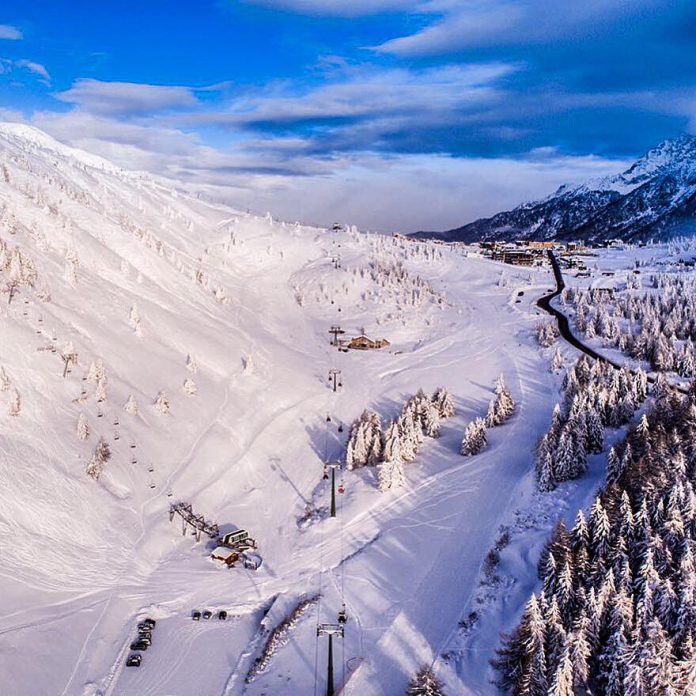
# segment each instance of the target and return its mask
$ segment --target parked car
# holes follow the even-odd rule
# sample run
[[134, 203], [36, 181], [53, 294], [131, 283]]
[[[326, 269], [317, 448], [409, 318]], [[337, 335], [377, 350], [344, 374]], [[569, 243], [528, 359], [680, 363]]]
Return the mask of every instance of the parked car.
[[147, 619], [137, 624], [138, 631], [142, 632], [145, 631], [150, 632], [155, 626], [155, 620]]
[[140, 667], [142, 660], [142, 656], [139, 654], [131, 654], [127, 660], [126, 665], [130, 667]]
[[199, 621], [201, 617], [201, 612], [196, 610], [192, 612], [192, 620], [197, 621]]
[[148, 617], [141, 622], [144, 624], [148, 624], [153, 629], [156, 625], [156, 620], [153, 619]]
[[151, 634], [147, 633], [149, 634], [140, 634], [137, 639], [138, 642], [145, 642], [149, 647], [152, 643], [152, 641]]
[[212, 612], [208, 610], [207, 610], [203, 612], [202, 617], [203, 619], [207, 620], [211, 618], [212, 616]]
[[218, 614], [218, 619], [223, 621], [227, 619], [227, 615], [228, 617], [227, 611], [224, 610], [220, 610]]
[[147, 650], [149, 646], [148, 643], [142, 640], [138, 640], [136, 641], [130, 645], [130, 649], [132, 650], [139, 651], [143, 651]]

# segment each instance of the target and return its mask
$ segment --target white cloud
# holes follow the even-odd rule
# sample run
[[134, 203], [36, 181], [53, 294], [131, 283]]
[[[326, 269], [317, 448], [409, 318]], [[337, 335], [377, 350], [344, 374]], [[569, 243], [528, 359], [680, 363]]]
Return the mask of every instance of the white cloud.
[[51, 77], [47, 69], [42, 64], [32, 61], [24, 59], [15, 61], [15, 65], [18, 67], [23, 68], [39, 76], [44, 84], [50, 84], [51, 80]]
[[420, 6], [420, 10], [433, 13], [437, 16], [430, 24], [412, 34], [391, 39], [376, 47], [377, 51], [403, 56], [429, 56], [449, 54], [461, 50], [489, 46], [524, 45], [541, 43], [556, 39], [568, 39], [595, 31], [597, 27], [624, 17], [635, 17], [636, 13], [669, 5], [669, 0], [634, 0], [628, 3], [623, 0], [584, 0], [578, 3], [560, 3], [556, 0], [474, 0], [467, 2], [456, 0], [433, 0]]
[[[324, 119], [333, 120], [417, 114], [419, 118], [426, 119], [434, 113], [463, 108], [468, 109], [499, 96], [494, 83], [518, 69], [515, 65], [494, 63], [475, 65], [453, 65], [418, 70], [394, 69], [390, 70], [368, 69], [349, 72], [333, 82], [316, 87], [304, 93], [294, 84], [269, 85], [258, 93], [232, 99], [226, 107], [205, 113], [196, 113], [183, 117], [183, 121], [192, 124], [209, 124], [235, 126], [261, 124], [280, 124]], [[170, 120], [176, 121], [180, 118], [176, 116]]]
[[551, 193], [563, 183], [580, 183], [590, 178], [626, 169], [628, 162], [591, 157], [546, 157], [542, 159], [478, 158], [458, 159], [432, 155], [405, 155], [385, 159], [377, 155], [364, 154], [346, 159], [339, 170], [330, 175], [270, 180], [235, 194], [233, 202], [247, 206], [258, 212], [270, 211], [286, 219], [328, 224], [336, 219], [365, 229], [406, 232], [449, 229]]
[[4, 24], [0, 24], [0, 39], [9, 40], [19, 40], [23, 38], [23, 34], [18, 28], [11, 25]]
[[420, 4], [420, 0], [246, 0], [247, 2], [281, 10], [289, 11], [301, 14], [323, 16], [350, 17], [366, 16], [389, 12], [400, 12], [409, 11], [415, 8]]
[[195, 107], [199, 102], [190, 88], [179, 86], [163, 86], [122, 82], [104, 82], [92, 79], [78, 79], [68, 91], [58, 92], [55, 96], [62, 101], [76, 105], [95, 114], [123, 116], [148, 113], [159, 110], [190, 107]]
[[269, 211], [285, 219], [327, 224], [337, 219], [368, 229], [406, 232], [450, 228], [548, 194], [564, 183], [573, 183], [625, 169], [627, 162], [599, 158], [560, 156], [552, 150], [535, 151], [525, 158], [456, 158], [434, 155], [385, 155], [365, 152], [318, 158], [302, 156], [304, 141], [297, 138], [248, 141], [224, 151], [205, 145], [198, 137], [173, 129], [125, 123], [78, 112], [63, 114], [44, 112], [36, 115], [32, 122], [60, 140], [105, 157], [128, 169], [139, 169], [182, 181], [227, 202], [263, 213]]

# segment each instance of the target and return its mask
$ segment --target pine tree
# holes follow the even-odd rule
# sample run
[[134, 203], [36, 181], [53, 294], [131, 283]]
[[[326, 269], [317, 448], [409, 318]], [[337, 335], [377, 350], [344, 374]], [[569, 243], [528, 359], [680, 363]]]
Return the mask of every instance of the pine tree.
[[406, 696], [445, 696], [444, 687], [443, 683], [437, 678], [430, 666], [424, 665], [417, 673], [410, 682], [406, 692]]
[[548, 691], [548, 696], [574, 696], [573, 673], [573, 665], [569, 651], [566, 647], [563, 651], [560, 661], [553, 677], [551, 685]]
[[11, 381], [4, 368], [4, 367], [0, 366], [0, 392], [4, 392], [9, 390], [11, 385]]
[[513, 415], [515, 406], [512, 396], [509, 390], [506, 386], [502, 375], [500, 375], [495, 384], [495, 394], [489, 405], [488, 412], [486, 418], [486, 426], [493, 427], [502, 424]]
[[486, 425], [483, 419], [477, 418], [468, 424], [461, 444], [460, 453], [465, 456], [470, 456], [478, 454], [487, 445], [486, 430]]
[[89, 426], [86, 417], [84, 413], [80, 413], [77, 423], [76, 430], [78, 439], [85, 440], [89, 438], [90, 432]]
[[423, 427], [424, 434], [429, 437], [434, 438], [439, 437], [440, 426], [441, 417], [438, 408], [430, 402], [427, 402], [425, 412]]
[[432, 401], [436, 406], [439, 412], [441, 419], [445, 419], [453, 417], [455, 414], [455, 410], [454, 401], [450, 393], [444, 388], [440, 387], [433, 393]]
[[611, 447], [607, 458], [607, 464], [606, 477], [607, 483], [616, 483], [621, 475], [622, 471], [622, 460], [617, 453], [614, 447]]
[[137, 415], [139, 412], [138, 404], [133, 394], [130, 394], [124, 406], [124, 410], [128, 413], [132, 415]]
[[154, 404], [156, 408], [161, 414], [165, 415], [170, 412], [170, 403], [166, 394], [162, 389], [157, 395]]
[[551, 370], [557, 373], [561, 371], [564, 367], [565, 362], [562, 354], [559, 347], [557, 347], [554, 352], [551, 362]]
[[22, 403], [20, 394], [16, 388], [11, 390], [9, 403], [8, 410], [8, 414], [13, 417], [19, 416], [21, 412], [22, 407]]
[[108, 443], [105, 442], [103, 438], [100, 438], [96, 446], [92, 457], [87, 467], [86, 474], [95, 480], [99, 479], [106, 464], [111, 459], [111, 452]]
[[387, 428], [384, 438], [383, 456], [384, 460], [390, 462], [403, 460], [401, 449], [401, 438], [398, 426], [396, 422], [392, 421]]

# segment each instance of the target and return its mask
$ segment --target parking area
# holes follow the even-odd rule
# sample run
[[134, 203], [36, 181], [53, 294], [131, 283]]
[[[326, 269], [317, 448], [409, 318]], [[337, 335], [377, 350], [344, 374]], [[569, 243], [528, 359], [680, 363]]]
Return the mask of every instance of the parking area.
[[213, 693], [222, 693], [227, 682], [255, 634], [260, 617], [259, 613], [240, 615], [229, 614], [226, 620], [218, 620], [218, 609], [211, 609], [211, 619], [194, 621], [189, 612], [169, 618], [158, 620], [152, 636], [152, 644], [145, 650], [140, 652], [143, 661], [139, 667], [124, 667], [121, 671], [113, 692], [116, 696], [200, 696], [202, 683]]

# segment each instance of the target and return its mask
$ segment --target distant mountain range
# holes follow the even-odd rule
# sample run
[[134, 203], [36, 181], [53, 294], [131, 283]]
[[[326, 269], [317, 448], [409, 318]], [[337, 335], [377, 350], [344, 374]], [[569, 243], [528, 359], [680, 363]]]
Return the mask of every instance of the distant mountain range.
[[591, 241], [616, 238], [626, 240], [662, 239], [678, 235], [696, 233], [696, 136], [683, 135], [675, 139], [667, 140], [647, 153], [621, 174], [592, 180], [575, 187], [563, 186], [546, 199], [521, 205], [514, 209], [443, 232], [418, 232], [416, 236], [468, 242], [507, 239], [547, 240], [552, 239], [581, 239]]

